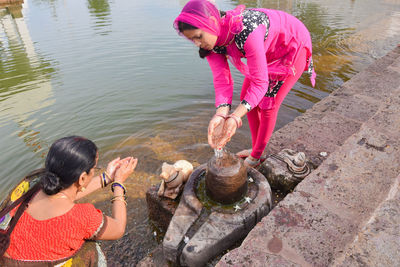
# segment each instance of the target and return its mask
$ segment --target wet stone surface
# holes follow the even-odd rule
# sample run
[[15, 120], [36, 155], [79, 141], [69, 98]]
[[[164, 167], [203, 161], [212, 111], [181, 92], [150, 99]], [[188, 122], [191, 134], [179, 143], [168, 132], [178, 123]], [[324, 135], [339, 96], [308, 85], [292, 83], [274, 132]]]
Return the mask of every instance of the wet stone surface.
[[150, 187], [146, 194], [146, 198], [148, 213], [150, 219], [158, 229], [158, 232], [165, 233], [168, 227], [170, 221], [179, 203], [180, 196], [174, 200], [164, 197], [156, 195], [158, 190], [159, 185], [155, 185]]

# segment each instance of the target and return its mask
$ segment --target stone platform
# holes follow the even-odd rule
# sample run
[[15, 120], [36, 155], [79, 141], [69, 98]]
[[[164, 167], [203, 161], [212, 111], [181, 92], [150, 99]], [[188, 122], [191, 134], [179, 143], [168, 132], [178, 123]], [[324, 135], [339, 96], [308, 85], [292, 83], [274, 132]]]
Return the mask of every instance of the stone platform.
[[348, 81], [326, 98], [318, 103], [310, 110], [273, 134], [268, 146], [268, 153], [276, 153], [285, 148], [305, 152], [316, 169], [298, 185], [294, 191], [286, 196], [249, 234], [239, 248], [230, 251], [216, 264], [219, 266], [398, 266], [400, 262], [400, 190], [400, 46], [386, 56], [380, 59]]

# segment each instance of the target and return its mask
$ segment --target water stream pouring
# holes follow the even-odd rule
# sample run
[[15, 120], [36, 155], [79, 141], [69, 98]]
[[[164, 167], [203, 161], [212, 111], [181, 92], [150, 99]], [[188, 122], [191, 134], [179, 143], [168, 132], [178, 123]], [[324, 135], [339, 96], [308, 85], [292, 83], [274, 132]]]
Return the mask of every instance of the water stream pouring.
[[216, 149], [218, 148], [214, 149], [214, 153], [216, 158], [222, 158], [223, 154], [223, 149], [222, 148], [218, 149]]

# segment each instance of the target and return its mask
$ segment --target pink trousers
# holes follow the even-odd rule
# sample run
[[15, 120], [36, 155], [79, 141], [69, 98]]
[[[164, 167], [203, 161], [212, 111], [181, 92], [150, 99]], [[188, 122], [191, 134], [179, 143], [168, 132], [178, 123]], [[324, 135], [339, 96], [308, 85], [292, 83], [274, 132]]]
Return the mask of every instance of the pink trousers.
[[[303, 48], [299, 53], [294, 64], [295, 70], [295, 76], [290, 76], [286, 79], [275, 97], [275, 106], [271, 109], [262, 109], [258, 106], [254, 108], [249, 112], [247, 114], [249, 124], [252, 138], [252, 151], [251, 156], [255, 158], [260, 158], [274, 130], [280, 106], [286, 96], [293, 86], [301, 76], [305, 68], [306, 62], [306, 50]], [[243, 99], [250, 85], [250, 80], [245, 77], [243, 84], [241, 94], [241, 100]]]

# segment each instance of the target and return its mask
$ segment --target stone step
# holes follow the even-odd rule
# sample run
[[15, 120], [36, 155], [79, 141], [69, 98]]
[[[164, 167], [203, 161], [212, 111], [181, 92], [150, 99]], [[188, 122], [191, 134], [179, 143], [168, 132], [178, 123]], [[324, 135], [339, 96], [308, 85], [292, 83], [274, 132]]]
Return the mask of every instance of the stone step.
[[[357, 242], [357, 238], [373, 226], [371, 219], [382, 217], [381, 206], [398, 182], [397, 178], [400, 172], [400, 115], [400, 49], [399, 47], [347, 82], [330, 96], [323, 100], [293, 122], [276, 132], [271, 140], [269, 147], [274, 154], [284, 148], [305, 151], [317, 168], [288, 195], [251, 231], [240, 247], [230, 252], [223, 257], [217, 266], [328, 266], [334, 264], [341, 265], [351, 261], [361, 248], [365, 252], [370, 244]], [[319, 154], [322, 150], [328, 152], [328, 158], [322, 158]], [[399, 241], [393, 236], [394, 244]], [[394, 228], [388, 227], [388, 231]]]
[[400, 176], [398, 176], [395, 183], [392, 187], [387, 198], [382, 203], [374, 212], [370, 219], [357, 235], [353, 242], [348, 246], [345, 253], [340, 257], [335, 260], [333, 266], [398, 266], [400, 262], [400, 190]]
[[344, 143], [347, 138], [359, 130], [363, 123], [373, 117], [381, 105], [383, 100], [396, 93], [400, 82], [400, 67], [398, 58], [400, 58], [400, 47], [397, 47], [386, 56], [378, 60], [364, 71], [359, 73], [330, 95], [314, 105], [312, 109], [307, 110], [302, 116], [298, 117], [292, 122], [275, 132], [268, 143], [267, 152], [269, 154], [277, 153], [283, 149], [288, 148], [298, 151], [304, 151], [315, 167], [319, 166], [325, 158], [318, 153], [323, 152], [331, 153]]
[[[350, 137], [342, 147], [333, 153], [304, 181], [299, 184], [293, 193], [288, 195], [250, 233], [239, 248], [225, 255], [218, 266], [225, 266], [229, 261], [239, 265], [249, 263], [246, 259], [251, 259], [253, 264], [263, 263], [269, 266], [281, 266], [282, 262], [290, 263], [307, 266], [328, 266], [345, 251], [346, 245], [352, 242], [359, 231], [370, 218], [375, 209], [386, 197], [395, 179], [400, 171], [400, 167], [392, 168], [400, 165], [399, 141], [392, 141], [375, 130], [364, 127], [360, 132]], [[397, 162], [392, 161], [397, 158]]]

